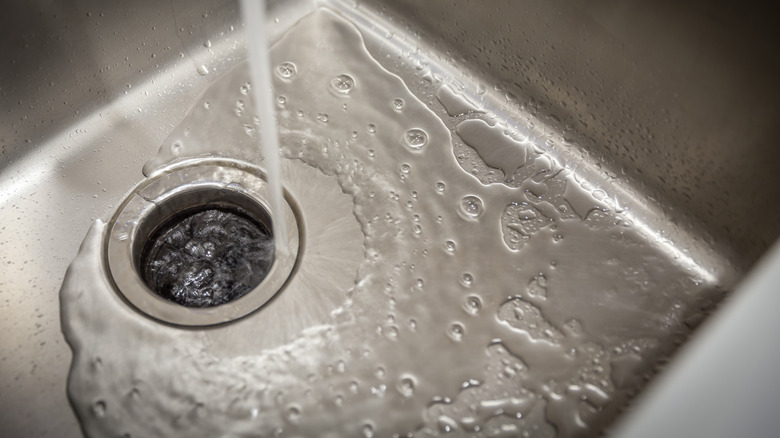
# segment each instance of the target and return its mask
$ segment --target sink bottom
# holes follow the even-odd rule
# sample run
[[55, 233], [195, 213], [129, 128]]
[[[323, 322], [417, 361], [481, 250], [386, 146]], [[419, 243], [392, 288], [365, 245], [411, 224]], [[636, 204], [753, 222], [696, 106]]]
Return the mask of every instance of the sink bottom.
[[[320, 8], [290, 28], [271, 49], [284, 165], [286, 186], [291, 193], [308, 193], [309, 202], [298, 205], [305, 223], [297, 269], [287, 287], [297, 291], [294, 299], [286, 292], [237, 322], [192, 330], [146, 318], [117, 297], [100, 264], [104, 225], [93, 226], [62, 287], [63, 328], [75, 355], [69, 378], [69, 397], [87, 435], [176, 436], [213, 435], [337, 436], [436, 435], [453, 431], [478, 436], [588, 436], [602, 432], [723, 294], [722, 272], [710, 262], [718, 259], [679, 227], [665, 222], [624, 183], [607, 178], [585, 159], [550, 140], [543, 126], [525, 124], [496, 106], [495, 94], [461, 84], [435, 65], [421, 68], [420, 80], [412, 84], [389, 71], [369, 53], [359, 27], [336, 11]], [[150, 177], [185, 158], [208, 156], [259, 166], [258, 133], [246, 65], [240, 64], [214, 81], [142, 169]], [[436, 98], [426, 102], [410, 89], [420, 87]], [[331, 205], [321, 191], [330, 188], [339, 204]]]

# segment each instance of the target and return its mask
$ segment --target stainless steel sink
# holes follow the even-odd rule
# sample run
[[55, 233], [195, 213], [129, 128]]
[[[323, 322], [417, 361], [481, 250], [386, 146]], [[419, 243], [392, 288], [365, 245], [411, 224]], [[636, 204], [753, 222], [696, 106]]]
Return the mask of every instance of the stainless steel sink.
[[[641, 329], [660, 344], [636, 371], [648, 379], [750, 270], [780, 234], [780, 179], [775, 168], [780, 156], [777, 140], [780, 59], [775, 53], [776, 30], [766, 9], [722, 2], [528, 2], [291, 0], [270, 2], [268, 32], [274, 42], [301, 19], [323, 7], [358, 27], [368, 52], [385, 70], [401, 78], [412, 94], [437, 115], [451, 136], [450, 155], [475, 186], [528, 191], [534, 188], [508, 176], [524, 163], [510, 153], [497, 158], [472, 138], [489, 135], [494, 123], [534, 144], [527, 154], [548, 157], [568, 181], [594, 197], [582, 203], [570, 195], [561, 217], [597, 221], [582, 228], [606, 226], [589, 215], [594, 208], [632, 224], [632, 237], [614, 259], [630, 260], [647, 247], [661, 268], [636, 271], [630, 282], [645, 294], [641, 305], [660, 306]], [[237, 2], [213, 0], [113, 3], [86, 0], [66, 5], [47, 1], [9, 2], [0, 20], [0, 110], [0, 292], [3, 317], [0, 326], [0, 421], [6, 437], [81, 436], [82, 431], [65, 394], [72, 353], [61, 332], [59, 289], [68, 266], [95, 219], [110, 220], [129, 191], [143, 179], [142, 169], [207, 90], [247, 59]], [[575, 233], [581, 244], [555, 275], [561, 287], [598, 287], [605, 295], [571, 300], [550, 296], [549, 309], [596, 308], [617, 299], [608, 284], [617, 277], [598, 243]], [[606, 407], [597, 404], [593, 422], [582, 429], [556, 429], [562, 435], [595, 435], [611, 424], [646, 382], [633, 383]], [[644, 313], [627, 308], [625, 316], [591, 324], [591, 329], [614, 336]], [[535, 257], [517, 250], [528, 230], [504, 226], [504, 241], [519, 266]], [[576, 261], [603, 257], [603, 263], [584, 263], [578, 271]], [[519, 292], [501, 290], [492, 292], [503, 298]], [[557, 327], [567, 337], [578, 329]], [[439, 433], [451, 426], [439, 423]]]

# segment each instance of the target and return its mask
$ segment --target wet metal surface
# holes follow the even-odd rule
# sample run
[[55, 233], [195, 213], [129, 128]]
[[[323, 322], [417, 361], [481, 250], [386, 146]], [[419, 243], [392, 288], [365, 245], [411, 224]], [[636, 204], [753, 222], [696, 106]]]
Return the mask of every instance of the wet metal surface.
[[[636, 285], [637, 291], [661, 278], [666, 296], [706, 293], [716, 297], [729, 290], [776, 237], [780, 228], [775, 139], [778, 64], [759, 11], [735, 14], [728, 7], [714, 6], [704, 13], [696, 2], [664, 3], [651, 11], [639, 4], [564, 5], [427, 3], [415, 2], [334, 2], [324, 2], [358, 27], [370, 54], [439, 117], [452, 136], [452, 149], [461, 171], [513, 198], [516, 192], [567, 199], [560, 220], [585, 221], [596, 229], [607, 229], [591, 212], [597, 208], [630, 219], [634, 236], [599, 248], [585, 238], [563, 240], [577, 249], [559, 263], [575, 267], [574, 258], [588, 260], [566, 280], [539, 272], [523, 280], [521, 297], [491, 304], [468, 292], [456, 306], [475, 310], [494, 304], [502, 328], [551, 338], [558, 349], [577, 338], [577, 325], [528, 326], [517, 314], [534, 320], [548, 290], [551, 303], [564, 284], [581, 283], [594, 293], [546, 311], [548, 319], [593, 303], [610, 281], [594, 277], [593, 272], [608, 271], [611, 258], [647, 261], [646, 268], [615, 273]], [[2, 309], [0, 419], [8, 436], [80, 436], [80, 429], [66, 397], [65, 386], [71, 355], [60, 330], [60, 307], [57, 293], [67, 267], [95, 219], [109, 220], [128, 193], [143, 177], [141, 171], [208, 87], [245, 58], [237, 5], [231, 2], [155, 2], [109, 5], [86, 1], [70, 6], [12, 1], [4, 15], [0, 54], [8, 61], [0, 73], [3, 122], [0, 126], [0, 288]], [[485, 215], [495, 222], [495, 242], [513, 252], [536, 248], [533, 238], [559, 235], [546, 221], [546, 203], [506, 202], [498, 208], [470, 192], [452, 209], [464, 223]], [[328, 210], [302, 186], [290, 189], [300, 195], [301, 211], [314, 217], [351, 217], [353, 205], [334, 181], [319, 173], [293, 167], [286, 175], [290, 181], [317, 181], [328, 188]], [[343, 242], [342, 254], [357, 254], [355, 260], [345, 261], [337, 289], [349, 290], [362, 254], [360, 226], [354, 221], [334, 231], [318, 220], [303, 219], [311, 233], [327, 240], [309, 243], [316, 249]], [[305, 319], [274, 318], [266, 322], [281, 329], [252, 348], [279, 346], [295, 338], [305, 328], [326, 321], [343, 296], [332, 296], [330, 308], [308, 307]], [[320, 4], [313, 1], [274, 2], [269, 27], [272, 41]], [[666, 314], [638, 325], [649, 333], [666, 324], [693, 327], [708, 314], [708, 308]], [[621, 324], [634, 324], [643, 314], [628, 311], [585, 327], [606, 337], [620, 337]], [[397, 141], [412, 152], [430, 140], [413, 131]], [[273, 301], [280, 315], [301, 313], [300, 301]], [[545, 150], [540, 152], [503, 131], [530, 134]], [[486, 277], [459, 272], [457, 284], [465, 289]], [[463, 250], [455, 237], [436, 243], [442, 251]], [[635, 357], [627, 350], [614, 368], [630, 370]], [[500, 407], [524, 412], [532, 407], [519, 398]], [[336, 97], [348, 95], [349, 81], [342, 78], [333, 85]], [[611, 380], [631, 386], [632, 372], [613, 372]], [[496, 152], [479, 143], [480, 138], [496, 138], [504, 146]], [[568, 391], [582, 391], [598, 404], [599, 394], [583, 386]], [[452, 323], [446, 336], [461, 337], [465, 329]], [[558, 168], [577, 171], [545, 181]], [[647, 298], [647, 307], [675, 304]], [[490, 358], [508, 357], [493, 345]], [[438, 181], [429, 181], [433, 197], [439, 190]], [[537, 160], [526, 166], [518, 154]], [[543, 178], [522, 173], [535, 168]], [[523, 350], [522, 341], [509, 346]], [[387, 105], [406, 105], [389, 99]]]

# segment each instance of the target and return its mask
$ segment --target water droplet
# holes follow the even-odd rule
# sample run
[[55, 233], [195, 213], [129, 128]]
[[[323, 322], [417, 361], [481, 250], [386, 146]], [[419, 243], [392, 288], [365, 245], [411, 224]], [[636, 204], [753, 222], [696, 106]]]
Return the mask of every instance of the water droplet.
[[461, 199], [460, 206], [460, 212], [463, 217], [470, 219], [477, 219], [483, 212], [483, 204], [481, 199], [477, 196], [469, 195]]
[[463, 325], [457, 322], [451, 325], [448, 331], [448, 335], [455, 341], [461, 341], [465, 333], [465, 329]]
[[397, 387], [399, 391], [403, 396], [408, 398], [413, 396], [416, 382], [414, 378], [409, 375], [404, 375], [399, 381]]
[[329, 119], [328, 115], [324, 113], [319, 113], [316, 118], [317, 118], [318, 121], [325, 123], [327, 123]]
[[542, 272], [536, 276], [532, 278], [527, 287], [527, 294], [532, 298], [538, 298], [545, 299], [547, 296], [547, 280], [546, 276]]
[[209, 40], [208, 40], [202, 45], [207, 48], [211, 48], [212, 46], [212, 42]]
[[400, 171], [405, 174], [407, 174], [410, 172], [411, 168], [409, 164], [404, 163], [404, 164], [401, 165]]
[[415, 280], [415, 285], [418, 289], [422, 289], [424, 285], [424, 280], [417, 278], [419, 279]]
[[333, 91], [340, 95], [347, 95], [353, 90], [355, 83], [354, 79], [350, 75], [342, 74], [331, 79], [330, 84]]
[[367, 131], [372, 134], [376, 132], [376, 125], [372, 124], [369, 124], [367, 127]]
[[301, 413], [300, 408], [295, 405], [291, 405], [293, 406], [288, 407], [286, 414], [287, 419], [291, 422], [296, 422], [300, 420]]
[[449, 240], [444, 243], [445, 250], [449, 253], [454, 253], [456, 249], [456, 244], [454, 241], [450, 240]]
[[240, 93], [246, 96], [251, 88], [251, 86], [249, 82], [247, 82], [240, 86]]
[[393, 109], [397, 111], [401, 111], [405, 106], [405, 102], [402, 98], [397, 98], [392, 101], [392, 105]]
[[276, 100], [279, 105], [285, 105], [286, 103], [286, 97], [284, 96], [278, 96]]
[[276, 67], [276, 72], [277, 76], [283, 79], [292, 79], [296, 75], [297, 71], [297, 67], [293, 63], [289, 62], [285, 62]]
[[99, 400], [93, 404], [91, 408], [92, 414], [96, 417], [101, 418], [105, 416], [106, 410], [106, 404], [103, 400]]
[[469, 287], [472, 285], [474, 280], [472, 275], [469, 273], [464, 273], [461, 278], [461, 282], [464, 286]]
[[209, 101], [205, 101], [203, 104], [204, 109], [209, 110], [210, 108], [210, 103]]
[[366, 423], [363, 427], [362, 431], [364, 438], [373, 438], [375, 434], [374, 429], [372, 425], [368, 423]]
[[404, 136], [404, 141], [406, 145], [414, 149], [418, 149], [423, 147], [428, 141], [428, 136], [426, 132], [421, 129], [414, 128], [407, 131]]
[[209, 69], [204, 65], [199, 65], [201, 66], [197, 67], [197, 73], [202, 76], [205, 76], [209, 74]]
[[446, 187], [445, 183], [441, 182], [437, 182], [435, 185], [435, 190], [439, 193], [443, 193]]
[[480, 310], [482, 306], [482, 302], [480, 297], [476, 295], [469, 295], [466, 299], [463, 307], [466, 312], [472, 315], [476, 315]]
[[177, 141], [172, 144], [170, 148], [173, 155], [177, 155], [180, 154], [183, 147], [182, 143], [178, 141]]
[[392, 325], [385, 327], [384, 331], [388, 338], [393, 340], [397, 339], [399, 333], [397, 327], [393, 325]]
[[302, 110], [298, 110], [297, 109], [296, 114], [298, 117], [302, 117], [304, 116], [304, 112]]

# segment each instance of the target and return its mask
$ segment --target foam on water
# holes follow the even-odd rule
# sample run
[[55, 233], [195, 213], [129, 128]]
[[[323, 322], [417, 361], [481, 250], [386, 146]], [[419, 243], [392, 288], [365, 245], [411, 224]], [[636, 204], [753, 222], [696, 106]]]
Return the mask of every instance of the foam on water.
[[[74, 352], [68, 388], [75, 411], [89, 436], [175, 437], [435, 435], [452, 432], [482, 436], [573, 436], [593, 434], [611, 421], [630, 396], [656, 364], [656, 358], [687, 331], [682, 317], [698, 300], [688, 276], [665, 259], [616, 213], [579, 199], [594, 199], [555, 159], [484, 122], [473, 121], [456, 132], [490, 165], [509, 174], [497, 179], [465, 168], [447, 125], [369, 54], [356, 27], [329, 10], [319, 10], [296, 24], [271, 50], [282, 157], [332, 176], [354, 203], [353, 212], [363, 231], [364, 259], [331, 322], [306, 331], [290, 344], [271, 350], [257, 346], [255, 322], [265, 317], [262, 310], [234, 324], [199, 330], [187, 330], [157, 323], [136, 313], [113, 291], [102, 266], [101, 247], [105, 226], [97, 221], [68, 271], [61, 292], [63, 330]], [[252, 86], [245, 64], [217, 79], [144, 169], [145, 174], [182, 157], [225, 156], [258, 163], [257, 131], [266, 128], [254, 121], [255, 104], [244, 90]], [[311, 281], [312, 294], [327, 283]]]

